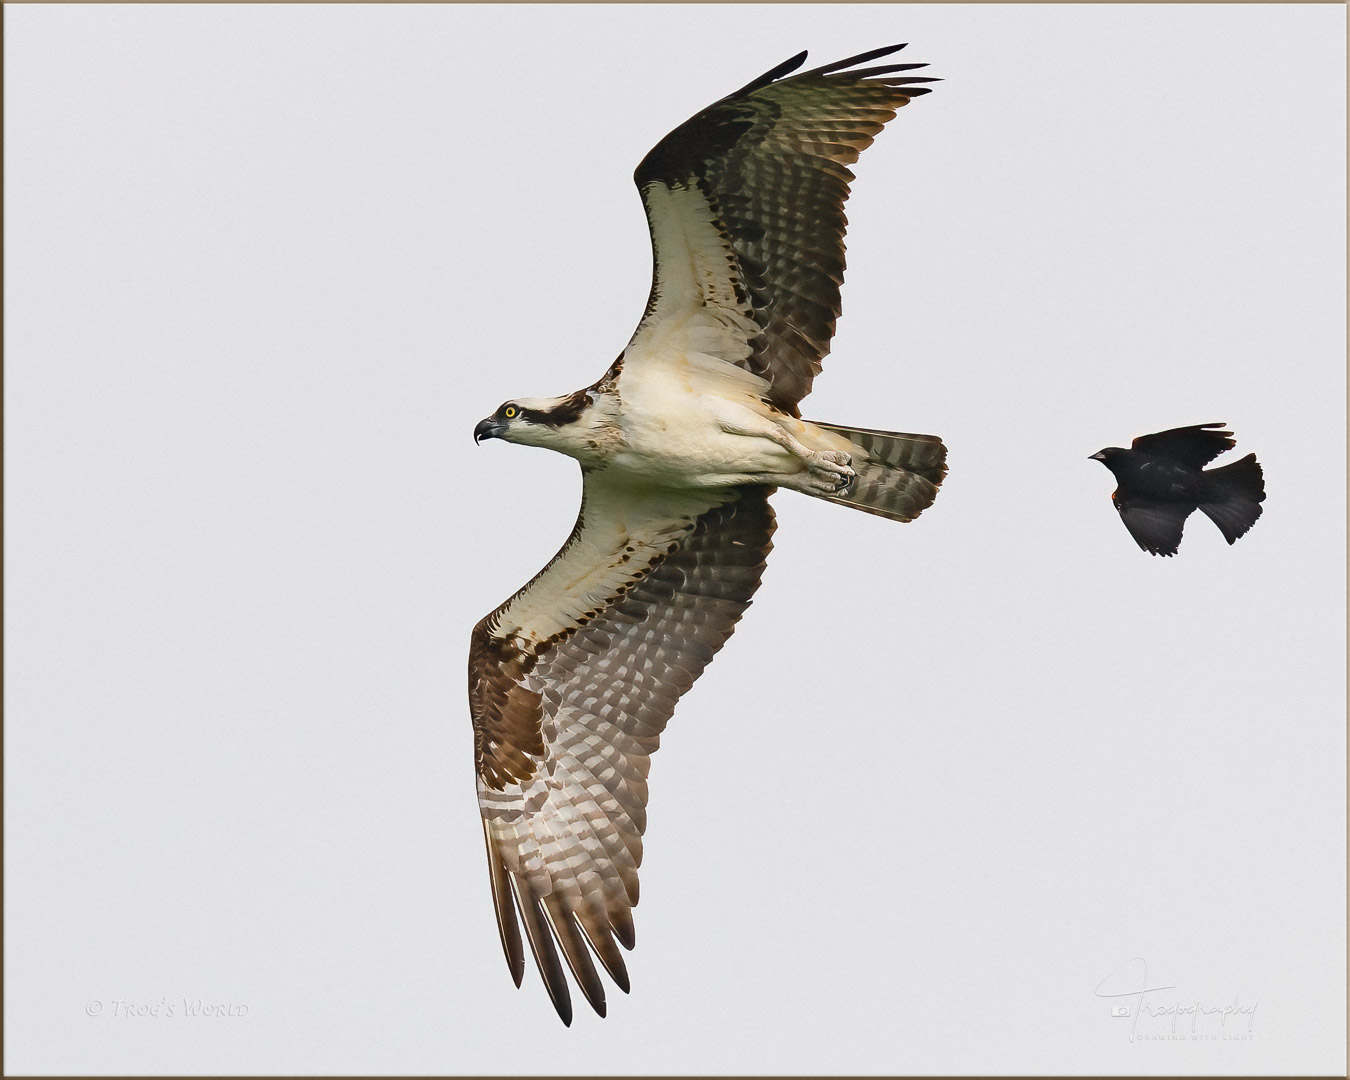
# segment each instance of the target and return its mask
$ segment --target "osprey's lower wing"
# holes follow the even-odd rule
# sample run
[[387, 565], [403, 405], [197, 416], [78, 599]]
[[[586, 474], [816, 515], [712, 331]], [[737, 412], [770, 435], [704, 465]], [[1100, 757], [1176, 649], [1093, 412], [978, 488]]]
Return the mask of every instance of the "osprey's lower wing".
[[637, 904], [649, 761], [676, 703], [727, 639], [759, 584], [775, 520], [763, 486], [691, 492], [624, 487], [599, 472], [587, 474], [580, 517], [568, 543], [533, 581], [474, 628], [469, 675], [480, 801], [499, 928], [513, 978], [520, 984], [525, 957], [517, 918], [560, 1017], [571, 1022], [570, 996], [558, 949], [591, 1005], [604, 1016], [605, 992], [590, 955], [593, 951], [620, 989], [629, 990], [619, 943], [630, 949], [635, 941], [630, 908]]

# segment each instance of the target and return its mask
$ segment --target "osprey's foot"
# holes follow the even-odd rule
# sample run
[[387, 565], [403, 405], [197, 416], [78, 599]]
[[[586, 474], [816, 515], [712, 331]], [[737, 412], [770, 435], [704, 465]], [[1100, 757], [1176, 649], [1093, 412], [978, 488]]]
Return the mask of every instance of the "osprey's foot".
[[858, 475], [850, 466], [852, 456], [846, 452], [834, 451], [821, 451], [812, 453], [807, 459], [810, 486], [823, 494], [845, 496], [853, 491]]

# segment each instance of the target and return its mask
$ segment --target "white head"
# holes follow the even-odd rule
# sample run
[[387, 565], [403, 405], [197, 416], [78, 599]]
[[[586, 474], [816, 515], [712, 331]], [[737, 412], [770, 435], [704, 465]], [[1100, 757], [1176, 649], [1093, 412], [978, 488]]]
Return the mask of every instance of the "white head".
[[549, 398], [516, 398], [503, 403], [493, 415], [479, 422], [474, 431], [475, 442], [493, 438], [520, 444], [546, 447], [574, 456], [589, 443], [584, 437], [591, 427], [585, 420], [593, 404], [592, 394], [583, 390], [559, 397]]

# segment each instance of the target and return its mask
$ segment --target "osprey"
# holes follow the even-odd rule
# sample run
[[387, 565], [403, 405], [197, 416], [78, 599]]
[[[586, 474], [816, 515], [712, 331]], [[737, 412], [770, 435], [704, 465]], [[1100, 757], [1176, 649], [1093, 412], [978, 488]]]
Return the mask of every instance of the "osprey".
[[558, 949], [589, 1003], [603, 1017], [606, 995], [591, 953], [625, 993], [630, 988], [620, 946], [632, 949], [650, 757], [677, 702], [728, 638], [758, 587], [776, 522], [768, 498], [780, 486], [897, 521], [909, 521], [932, 503], [945, 473], [945, 448], [939, 438], [803, 421], [797, 408], [827, 353], [840, 308], [848, 169], [897, 110], [937, 80], [904, 74], [926, 64], [856, 67], [905, 47], [897, 44], [788, 77], [804, 63], [804, 51], [689, 119], [660, 141], [634, 172], [654, 248], [654, 274], [647, 307], [628, 346], [595, 384], [558, 398], [513, 398], [476, 426], [474, 436], [552, 449], [578, 459], [583, 473], [582, 506], [573, 531], [551, 563], [474, 628], [467, 667], [479, 797], [498, 927], [512, 977], [519, 987], [525, 962], [517, 918], [560, 1018], [570, 1025], [572, 1004]]

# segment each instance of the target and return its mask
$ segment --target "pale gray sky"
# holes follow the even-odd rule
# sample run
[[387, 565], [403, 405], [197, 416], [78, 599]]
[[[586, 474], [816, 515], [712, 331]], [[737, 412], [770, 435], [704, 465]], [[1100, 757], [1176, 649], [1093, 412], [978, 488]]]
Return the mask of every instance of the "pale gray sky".
[[[6, 12], [6, 1068], [8, 1072], [928, 1072], [1331, 1073], [1344, 1071], [1345, 10], [1339, 6], [923, 6], [8, 6]], [[671, 126], [804, 47], [816, 65], [901, 39], [946, 82], [905, 109], [858, 165], [841, 329], [806, 416], [943, 436], [952, 471], [934, 508], [904, 527], [783, 492], [765, 585], [731, 642], [679, 708], [655, 762], [631, 995], [563, 1030], [532, 967], [515, 991], [496, 940], [473, 786], [463, 667], [470, 626], [550, 557], [572, 524], [580, 485], [574, 463], [543, 451], [470, 441], [473, 424], [509, 396], [562, 393], [594, 381], [628, 338], [647, 294], [650, 254], [631, 169]], [[1140, 553], [1110, 507], [1111, 475], [1086, 455], [1150, 430], [1223, 419], [1266, 467], [1266, 516], [1232, 549], [1198, 517], [1175, 560]], [[1160, 991], [1144, 1004], [1256, 1005], [1249, 1039], [1129, 1040], [1169, 1030], [1170, 1017], [1117, 1018], [1093, 989], [1137, 956]], [[1198, 1034], [1243, 1034], [1247, 1020], [1199, 1016]], [[242, 1016], [183, 1016], [183, 1000], [227, 1005]], [[125, 1016], [163, 1001], [176, 1016]]]

